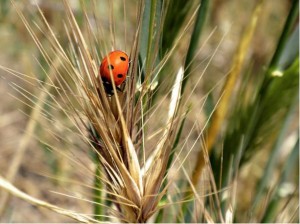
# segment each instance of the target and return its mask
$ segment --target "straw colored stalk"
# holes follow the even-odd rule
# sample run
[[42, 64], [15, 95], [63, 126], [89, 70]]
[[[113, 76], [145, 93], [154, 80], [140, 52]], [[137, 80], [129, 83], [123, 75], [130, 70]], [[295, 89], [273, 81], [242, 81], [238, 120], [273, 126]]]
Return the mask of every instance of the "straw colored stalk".
[[36, 206], [42, 207], [50, 210], [58, 214], [60, 214], [71, 218], [80, 222], [88, 223], [93, 222], [97, 222], [97, 220], [93, 219], [90, 217], [86, 215], [78, 213], [74, 211], [68, 210], [51, 204], [41, 200], [33, 197], [23, 192], [18, 189], [5, 179], [4, 178], [0, 176], [0, 187], [12, 195], [28, 202]]
[[[95, 89], [90, 89], [83, 81], [80, 86], [88, 100], [85, 103], [85, 107], [86, 116], [96, 132], [100, 137], [93, 136], [93, 140], [96, 142], [99, 158], [110, 182], [108, 188], [111, 190], [117, 201], [116, 205], [120, 210], [121, 219], [130, 222], [144, 222], [156, 211], [156, 207], [161, 197], [159, 193], [162, 181], [164, 177], [167, 163], [169, 157], [174, 136], [174, 128], [176, 128], [176, 119], [178, 104], [180, 97], [180, 92], [183, 70], [179, 70], [172, 93], [169, 112], [163, 136], [158, 143], [153, 155], [152, 159], [148, 160], [150, 164], [149, 168], [145, 168], [142, 175], [137, 154], [130, 135], [133, 130], [128, 130], [126, 121], [130, 123], [136, 123], [129, 120], [125, 120], [123, 111], [121, 105], [126, 107], [126, 102], [131, 102], [132, 100], [127, 101], [123, 94], [116, 91], [116, 87], [112, 85], [115, 93], [110, 100], [106, 94], [102, 84], [97, 77], [97, 69], [92, 62], [87, 46], [75, 19], [68, 2], [64, 1], [72, 33], [77, 42], [81, 58], [80, 59], [86, 69], [86, 76], [92, 77], [90, 85]], [[134, 96], [133, 92], [125, 92], [130, 96]], [[134, 111], [134, 109], [129, 108], [129, 111]], [[134, 105], [140, 105], [139, 102]], [[132, 118], [135, 116], [131, 116], [126, 115]]]
[[244, 62], [246, 58], [246, 54], [251, 42], [258, 20], [260, 14], [262, 10], [264, 0], [259, 0], [257, 4], [255, 9], [252, 15], [251, 21], [241, 40], [233, 61], [231, 71], [225, 83], [221, 92], [220, 102], [217, 108], [214, 112], [211, 119], [212, 123], [207, 132], [207, 138], [203, 150], [200, 150], [197, 159], [196, 165], [193, 170], [192, 181], [193, 185], [197, 185], [201, 176], [202, 171], [206, 163], [205, 160], [205, 155], [209, 154], [213, 146], [222, 126], [228, 110], [228, 106], [237, 81], [241, 72], [242, 67]]
[[[172, 93], [168, 118], [163, 131], [164, 135], [159, 141], [156, 148], [147, 162], [147, 166], [141, 168], [134, 144], [139, 139], [131, 139], [131, 133], [140, 116], [134, 116], [133, 111], [139, 111], [142, 99], [134, 105], [135, 88], [133, 88], [134, 83], [127, 83], [128, 88], [122, 93], [117, 91], [113, 84], [114, 93], [113, 97], [108, 97], [98, 74], [97, 58], [91, 57], [97, 53], [91, 52], [75, 19], [69, 1], [64, 1], [67, 20], [66, 28], [71, 48], [71, 56], [67, 55], [44, 16], [40, 9], [38, 9], [45, 25], [45, 31], [40, 28], [51, 45], [51, 52], [60, 59], [61, 66], [60, 70], [56, 69], [58, 93], [68, 107], [72, 109], [82, 123], [90, 132], [90, 136], [86, 136], [87, 141], [96, 153], [106, 175], [101, 175], [102, 181], [106, 184], [107, 195], [111, 195], [113, 201], [119, 211], [119, 220], [127, 222], [145, 222], [156, 210], [157, 205], [162, 196], [160, 190], [165, 173], [175, 131], [178, 122], [177, 115], [177, 110], [180, 97], [180, 93], [183, 70], [179, 70]], [[37, 37], [32, 28], [22, 13], [17, 9], [19, 15], [46, 61], [51, 68], [55, 60], [43, 46]], [[136, 68], [137, 56], [136, 52], [131, 59], [133, 63], [131, 67]], [[89, 33], [93, 33], [92, 28], [88, 25]], [[83, 125], [76, 125], [79, 130]], [[63, 105], [59, 105], [64, 112]], [[136, 37], [140, 34], [137, 30]], [[148, 94], [144, 91], [141, 95]], [[135, 42], [134, 47], [139, 46]]]

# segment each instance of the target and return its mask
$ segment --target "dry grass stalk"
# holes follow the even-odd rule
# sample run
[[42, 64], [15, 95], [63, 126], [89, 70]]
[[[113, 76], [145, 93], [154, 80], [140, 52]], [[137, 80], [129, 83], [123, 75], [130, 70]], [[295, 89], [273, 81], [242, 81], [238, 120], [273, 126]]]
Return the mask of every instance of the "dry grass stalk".
[[[28, 144], [31, 138], [39, 119], [40, 114], [42, 110], [44, 102], [47, 96], [47, 91], [43, 91], [39, 93], [38, 100], [35, 104], [34, 108], [32, 108], [30, 119], [27, 124], [24, 133], [23, 137], [20, 139], [18, 148], [17, 148], [6, 177], [7, 180], [13, 183], [16, 175], [22, 162], [23, 157], [26, 152]], [[49, 73], [49, 75], [47, 79], [44, 83], [46, 90], [50, 90], [53, 86], [48, 82], [55, 77], [55, 70], [59, 65], [59, 60], [55, 60], [53, 68]], [[9, 196], [7, 193], [3, 192], [0, 202], [0, 216], [4, 212]], [[9, 73], [13, 75], [20, 76], [24, 76], [24, 74], [18, 74], [17, 72], [7, 68], [0, 66], [0, 68]]]
[[[64, 109], [67, 105], [76, 115], [83, 124], [79, 125], [74, 122], [79, 130], [83, 125], [90, 133], [90, 139], [86, 138], [89, 144], [97, 154], [105, 174], [100, 177], [106, 185], [106, 191], [118, 209], [120, 220], [128, 222], [144, 222], [155, 212], [158, 203], [165, 191], [160, 193], [161, 185], [165, 175], [166, 167], [168, 161], [177, 124], [178, 108], [183, 69], [179, 70], [172, 93], [168, 117], [165, 126], [162, 130], [163, 135], [148, 162], [149, 167], [141, 167], [138, 157], [136, 147], [132, 142], [139, 142], [140, 135], [133, 134], [143, 130], [135, 130], [141, 111], [143, 96], [147, 95], [149, 90], [148, 86], [143, 85], [141, 89], [141, 97], [134, 104], [135, 91], [134, 80], [137, 61], [137, 41], [133, 46], [131, 59], [132, 63], [131, 76], [133, 80], [128, 83], [123, 93], [117, 91], [113, 84], [113, 88], [115, 93], [112, 97], [108, 97], [98, 74], [98, 58], [94, 58], [97, 54], [90, 49], [78, 25], [68, 0], [64, 2], [67, 20], [66, 29], [71, 47], [71, 55], [74, 59], [67, 55], [40, 9], [38, 9], [46, 28], [39, 27], [51, 45], [51, 53], [45, 49], [30, 25], [20, 10], [16, 7], [18, 13], [48, 65], [53, 68], [57, 81], [56, 87], [57, 93], [63, 100], [66, 105], [56, 102], [71, 120], [71, 115]], [[61, 68], [54, 67], [55, 59], [59, 61]], [[88, 25], [88, 33], [93, 34], [92, 27]], [[138, 30], [135, 36], [136, 41], [139, 33]], [[138, 139], [132, 139], [133, 135]], [[150, 71], [148, 76], [153, 75]]]
[[69, 217], [80, 222], [88, 223], [92, 222], [96, 222], [98, 221], [86, 215], [76, 212], [64, 209], [46, 202], [33, 197], [23, 192], [18, 189], [5, 179], [4, 178], [0, 176], [0, 187], [7, 192], [12, 195], [28, 202], [33, 205], [45, 208], [51, 210], [56, 213]]

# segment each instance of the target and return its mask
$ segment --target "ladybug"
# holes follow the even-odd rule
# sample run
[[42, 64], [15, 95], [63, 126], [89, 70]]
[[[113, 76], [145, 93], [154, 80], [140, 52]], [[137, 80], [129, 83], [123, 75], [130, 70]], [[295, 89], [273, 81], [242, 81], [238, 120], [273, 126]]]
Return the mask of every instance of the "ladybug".
[[129, 64], [130, 64], [128, 55], [125, 52], [118, 50], [109, 53], [102, 61], [100, 67], [100, 75], [103, 82], [104, 87], [108, 95], [113, 95], [113, 88], [112, 84], [111, 75], [112, 75], [114, 83], [117, 89], [120, 90], [119, 86], [126, 80], [127, 73], [129, 68]]

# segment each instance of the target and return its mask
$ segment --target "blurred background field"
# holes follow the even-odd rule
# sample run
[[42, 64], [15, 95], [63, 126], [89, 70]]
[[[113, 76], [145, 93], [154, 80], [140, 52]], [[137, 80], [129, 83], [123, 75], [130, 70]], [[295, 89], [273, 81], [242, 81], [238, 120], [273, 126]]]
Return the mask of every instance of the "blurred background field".
[[[60, 150], [71, 152], [72, 157], [93, 170], [94, 165], [91, 161], [88, 148], [72, 129], [72, 123], [63, 116], [60, 111], [49, 106], [45, 109], [56, 121], [52, 123], [44, 119], [37, 118], [37, 124], [32, 135], [26, 137], [28, 141], [21, 163], [13, 182], [21, 190], [33, 196], [62, 207], [82, 213], [92, 214], [92, 204], [78, 198], [91, 196], [91, 190], [77, 183], [83, 183], [88, 186], [93, 184], [93, 176], [85, 172], [61, 152], [49, 151], [47, 145], [38, 140], [50, 142]], [[40, 66], [45, 64], [34, 42], [10, 1], [0, 0], [0, 65], [28, 75], [22, 79], [0, 69], [0, 175], [6, 178], [13, 162], [24, 142], [24, 134], [37, 99], [30, 94], [39, 95], [39, 84], [34, 77], [44, 80], [46, 79]], [[256, 1], [240, 0], [216, 0], [210, 2], [209, 10], [199, 46], [200, 51], [194, 59], [192, 72], [186, 88], [192, 90], [200, 75], [207, 65], [208, 59], [217, 48], [216, 54], [212, 59], [199, 83], [191, 93], [191, 97], [188, 102], [192, 108], [187, 117], [182, 136], [183, 140], [188, 139], [185, 148], [193, 146], [208, 118], [207, 113], [201, 109], [204, 103], [201, 99], [212, 90], [211, 99], [214, 104], [218, 101], [223, 84], [231, 68], [232, 62], [242, 36], [250, 20]], [[263, 5], [263, 12], [260, 17], [241, 73], [252, 75], [247, 84], [250, 90], [255, 88], [261, 74], [266, 70], [277, 44], [293, 1], [266, 0]], [[275, 132], [269, 136], [261, 135], [261, 139], [256, 139], [258, 148], [238, 171], [237, 205], [235, 213], [235, 221], [241, 222], [260, 221], [261, 214], [255, 210], [255, 215], [248, 213], [257, 188], [258, 180], [262, 177], [272, 149], [281, 127], [271, 125], [271, 130], [261, 128], [260, 132]], [[117, 46], [129, 52], [136, 29], [138, 5], [136, 1], [101, 1], [98, 4], [100, 15], [102, 27], [108, 34], [110, 27], [110, 11], [113, 6], [115, 26], [115, 37]], [[0, 222], [68, 222], [73, 221], [43, 208], [35, 207], [20, 199], [10, 196], [0, 216]], [[264, 198], [260, 203], [266, 202], [281, 174], [283, 168], [298, 138], [298, 105], [291, 116], [292, 122], [289, 126], [277, 156], [276, 165], [269, 177], [269, 183], [264, 192]], [[298, 222], [299, 190], [299, 168], [293, 168], [286, 180], [288, 195], [280, 206], [283, 212], [277, 211], [277, 220]], [[38, 0], [38, 4], [58, 38], [63, 42], [68, 42], [64, 29], [65, 12], [62, 1]], [[192, 28], [189, 28], [172, 55], [167, 70], [162, 78], [164, 85], [158, 90], [159, 94], [164, 95], [164, 86], [172, 85], [174, 77], [168, 78], [168, 71], [177, 71], [184, 61]], [[41, 18], [33, 1], [24, 1], [16, 1], [27, 19], [38, 26], [32, 28], [38, 33]], [[188, 160], [184, 165], [186, 173], [191, 173], [199, 147], [195, 147], [190, 154]], [[223, 131], [217, 139], [214, 148], [217, 155], [224, 146], [227, 132]], [[70, 0], [79, 22], [84, 16], [79, 1]], [[158, 121], [150, 132], [155, 130], [165, 118], [158, 112], [152, 119]], [[243, 101], [236, 87], [232, 102]], [[39, 38], [45, 48], [50, 47], [44, 35], [40, 34]], [[126, 39], [123, 31], [124, 21], [124, 2], [126, 2]], [[60, 141], [57, 136], [67, 139], [67, 144], [56, 146]], [[176, 179], [186, 178], [184, 171], [179, 171]], [[232, 115], [237, 108], [236, 103], [229, 106]], [[198, 189], [205, 188], [205, 176]], [[168, 106], [162, 104], [159, 110], [163, 111]], [[103, 41], [110, 42], [111, 38], [107, 35]], [[194, 12], [191, 6], [187, 18]], [[195, 122], [199, 125], [197, 129], [192, 129]], [[62, 194], [75, 195], [77, 199]], [[0, 200], [4, 193], [0, 188]], [[251, 99], [251, 90], [246, 94]], [[227, 123], [233, 118], [228, 115]], [[199, 1], [191, 1], [195, 6]], [[244, 80], [237, 81], [242, 85]], [[276, 117], [271, 121], [276, 123]], [[266, 144], [260, 144], [265, 139]]]

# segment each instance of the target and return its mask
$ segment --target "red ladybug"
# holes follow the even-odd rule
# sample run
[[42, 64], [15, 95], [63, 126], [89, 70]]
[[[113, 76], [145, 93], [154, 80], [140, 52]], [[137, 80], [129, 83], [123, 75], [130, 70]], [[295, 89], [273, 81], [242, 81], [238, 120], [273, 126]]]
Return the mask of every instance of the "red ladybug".
[[111, 73], [116, 87], [117, 87], [123, 83], [126, 79], [127, 74], [129, 66], [129, 58], [125, 52], [118, 50], [109, 53], [102, 61], [100, 67], [100, 73], [106, 92], [110, 95], [114, 94], [113, 93], [113, 88], [112, 86]]

